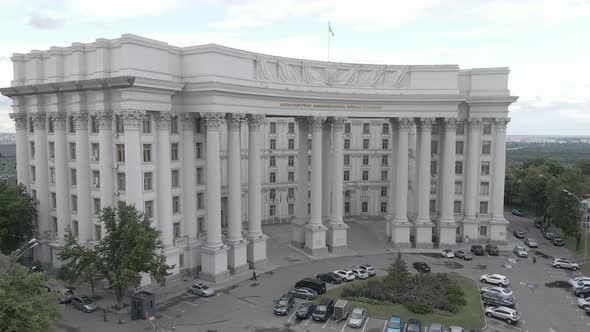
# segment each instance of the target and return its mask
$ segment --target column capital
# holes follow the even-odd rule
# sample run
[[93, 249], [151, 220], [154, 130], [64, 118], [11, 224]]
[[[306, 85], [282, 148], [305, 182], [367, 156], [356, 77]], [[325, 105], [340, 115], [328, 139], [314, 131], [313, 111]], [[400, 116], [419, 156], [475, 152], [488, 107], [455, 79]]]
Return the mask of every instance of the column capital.
[[205, 124], [208, 130], [219, 130], [221, 126], [224, 122], [224, 119], [225, 113], [218, 113], [209, 112], [205, 113], [202, 113], [202, 116], [205, 120]]
[[510, 121], [510, 118], [506, 118], [495, 118], [494, 121], [496, 129], [496, 131], [506, 131], [507, 126]]
[[235, 113], [228, 113], [226, 116], [226, 121], [229, 129], [232, 130], [239, 130], [242, 125], [246, 120], [246, 116], [245, 114]]
[[155, 114], [156, 126], [158, 130], [169, 130], [170, 126], [170, 121], [174, 115], [169, 112], [158, 112]]
[[252, 114], [248, 115], [248, 121], [249, 129], [252, 130], [259, 130], [263, 124], [265, 119], [265, 116], [261, 114]]
[[33, 126], [35, 130], [41, 130], [45, 129], [46, 125], [46, 113], [42, 112], [34, 112], [36, 113], [31, 113], [31, 119]]
[[392, 123], [399, 129], [402, 130], [409, 130], [409, 129], [414, 123], [414, 119], [405, 117], [401, 117], [403, 118], [394, 118]]
[[72, 115], [74, 119], [75, 123], [76, 130], [87, 130], [88, 128], [88, 113], [86, 112], [73, 112]]
[[102, 111], [96, 113], [97, 118], [99, 127], [99, 130], [107, 130], [112, 129], [112, 125], [113, 113], [112, 111]]
[[124, 129], [127, 130], [139, 130], [140, 125], [144, 112], [137, 110], [127, 110], [122, 113], [122, 114], [124, 121]]
[[309, 118], [307, 117], [296, 117], [295, 120], [300, 127], [303, 126], [307, 127], [309, 123]]
[[67, 118], [68, 116], [66, 112], [57, 112], [55, 113], [51, 113], [50, 115], [50, 119], [53, 120], [53, 124], [55, 129], [58, 130], [65, 130], [66, 128]]
[[435, 125], [436, 121], [436, 119], [434, 118], [418, 118], [417, 120], [418, 126], [419, 124], [420, 129], [425, 130], [432, 130], [433, 125]]
[[457, 119], [455, 118], [443, 118], [441, 121], [445, 128], [445, 130], [456, 130], [457, 126]]
[[320, 131], [324, 128], [323, 127], [324, 122], [328, 119], [324, 116], [313, 116], [315, 117], [311, 117], [308, 121], [308, 123], [312, 131]]
[[26, 130], [27, 120], [27, 114], [25, 113], [9, 113], [9, 117], [14, 120], [15, 124], [15, 128], [18, 130]]
[[476, 129], [480, 128], [483, 122], [481, 118], [468, 118], [466, 121], [468, 125], [469, 128]]
[[344, 127], [344, 123], [346, 122], [347, 118], [345, 117], [334, 117], [332, 120], [332, 125], [334, 130], [343, 131]]
[[190, 131], [194, 130], [195, 124], [195, 118], [196, 118], [194, 113], [187, 112], [178, 113], [178, 114], [181, 121], [183, 130], [190, 130]]

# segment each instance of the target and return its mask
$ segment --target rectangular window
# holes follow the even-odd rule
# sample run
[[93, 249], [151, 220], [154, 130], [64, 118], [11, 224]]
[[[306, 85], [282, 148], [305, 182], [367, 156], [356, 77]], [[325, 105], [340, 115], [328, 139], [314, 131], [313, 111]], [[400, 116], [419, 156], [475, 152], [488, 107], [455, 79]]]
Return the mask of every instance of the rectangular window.
[[276, 206], [274, 204], [270, 204], [272, 205], [269, 205], [269, 215], [270, 217], [274, 217], [276, 213]]
[[195, 133], [200, 134], [202, 133], [202, 120], [199, 116], [199, 118], [195, 118]]
[[120, 191], [125, 191], [126, 189], [126, 178], [125, 173], [121, 172], [120, 172], [118, 173], [117, 174], [117, 190]]
[[74, 220], [72, 222], [72, 232], [75, 237], [78, 237], [79, 235], [79, 230], [78, 221]]
[[178, 134], [178, 117], [176, 116], [172, 116], [170, 120], [170, 133], [173, 134]]
[[344, 212], [345, 214], [349, 214], [350, 212], [350, 202], [345, 202], [344, 205]]
[[196, 167], [196, 183], [197, 185], [201, 185], [204, 184], [203, 177], [203, 169], [202, 167], [198, 167], [197, 169]]
[[269, 190], [269, 192], [268, 199], [272, 202], [274, 202], [276, 198], [276, 189], [273, 188]]
[[382, 155], [381, 158], [381, 165], [383, 166], [387, 166], [388, 164], [388, 156], [386, 155]]
[[100, 154], [99, 143], [91, 143], [91, 160], [94, 161], [99, 161], [100, 159]]
[[369, 165], [369, 156], [367, 155], [363, 155], [362, 158], [362, 165], [366, 166]]
[[431, 154], [436, 155], [438, 154], [438, 141], [431, 141]]
[[174, 161], [178, 161], [179, 159], [179, 144], [177, 143], [172, 143], [171, 146], [171, 160]]
[[380, 212], [383, 213], [387, 213], [387, 202], [380, 202]]
[[364, 201], [365, 202], [361, 202], [361, 213], [368, 213], [368, 202]]
[[344, 164], [345, 166], [349, 166], [350, 164], [350, 155], [344, 155]]
[[153, 218], [154, 213], [153, 208], [153, 201], [151, 200], [149, 200], [144, 202], [144, 213], [146, 217]]
[[73, 116], [69, 116], [68, 119], [68, 125], [69, 133], [76, 133], [75, 120]]
[[382, 139], [382, 149], [386, 150], [387, 149], [389, 148], [389, 140], [387, 139]]
[[200, 233], [204, 233], [206, 230], [206, 226], [205, 219], [204, 217], [200, 217], [198, 218], [197, 219], [197, 225], [198, 227], [197, 232]]
[[486, 135], [490, 135], [492, 131], [492, 123], [487, 121], [483, 123], [483, 134]]
[[368, 181], [369, 179], [369, 171], [367, 170], [363, 170], [362, 173], [362, 181]]
[[388, 195], [388, 187], [381, 187], [380, 193], [381, 191], [381, 197], [387, 197]]
[[203, 153], [202, 148], [203, 146], [201, 142], [197, 142], [195, 145], [195, 154], [197, 159], [202, 159], [202, 155]]
[[177, 222], [173, 223], [173, 235], [174, 239], [180, 238], [181, 236], [181, 224], [180, 222]]
[[464, 130], [465, 126], [464, 123], [457, 123], [456, 132], [457, 135], [464, 135]]
[[143, 144], [143, 161], [146, 162], [151, 162], [152, 160], [151, 148], [151, 144]]
[[480, 226], [480, 236], [487, 236], [487, 226]]
[[270, 139], [270, 150], [276, 150], [276, 139]]
[[52, 231], [54, 232], [58, 232], [58, 222], [56, 217], [52, 217]]
[[488, 212], [488, 202], [486, 201], [481, 201], [479, 207], [479, 213], [482, 214], [487, 214]]
[[463, 162], [461, 161], [456, 161], [455, 164], [455, 174], [458, 175], [462, 175], [463, 173]]
[[49, 155], [50, 159], [54, 159], [55, 157], [55, 143], [53, 142], [49, 142]]
[[198, 193], [197, 194], [197, 209], [204, 209], [204, 193], [200, 192]]
[[312, 148], [312, 140], [310, 139], [308, 139], [308, 150], [311, 150]]
[[345, 181], [349, 181], [350, 179], [350, 171], [346, 170], [345, 170], [343, 174], [344, 174], [344, 176], [343, 180]]
[[295, 148], [295, 146], [294, 139], [288, 139], [288, 149], [290, 150], [294, 150]]
[[458, 213], [457, 214], [462, 212], [462, 202], [459, 200], [455, 200], [454, 203], [454, 213]]
[[350, 139], [345, 139], [344, 142], [344, 148], [345, 150], [349, 150], [350, 148]]
[[437, 162], [436, 160], [432, 160], [431, 163], [431, 177], [435, 177], [437, 174]]
[[431, 214], [435, 214], [436, 212], [436, 200], [430, 200], [429, 205], [429, 211]]
[[142, 120], [142, 127], [143, 133], [148, 134], [152, 132], [151, 125], [151, 116], [149, 115], [145, 115]]
[[482, 176], [486, 176], [490, 174], [490, 162], [482, 162], [481, 165], [481, 174]]
[[295, 178], [294, 180], [295, 176], [294, 175], [295, 173], [291, 171], [292, 172], [288, 172], [288, 182], [295, 182]]
[[294, 198], [295, 196], [295, 189], [293, 188], [288, 188], [287, 197], [288, 198]]
[[54, 167], [50, 167], [49, 170], [50, 175], [49, 178], [49, 183], [51, 184], [55, 184], [55, 169]]
[[273, 168], [276, 167], [276, 156], [270, 156], [269, 159], [269, 167]]
[[369, 196], [369, 191], [368, 187], [362, 187], [361, 190], [361, 197], [364, 198], [368, 198]]
[[92, 184], [94, 188], [100, 188], [100, 172], [98, 171], [92, 171]]
[[363, 149], [367, 150], [368, 148], [369, 150], [369, 139], [363, 139]]
[[76, 159], [76, 143], [69, 143], [69, 149], [70, 161], [75, 161]]
[[30, 158], [35, 158], [35, 143], [33, 142], [29, 142], [29, 148], [30, 154]]
[[455, 188], [454, 193], [457, 194], [462, 194], [462, 181], [455, 181]]
[[57, 207], [56, 198], [56, 193], [52, 192], [51, 193], [51, 203], [50, 207], [53, 209], [55, 209]]
[[432, 194], [436, 194], [437, 192], [437, 182], [431, 182], [430, 187], [430, 193]]
[[91, 117], [90, 115], [90, 127], [91, 133], [98, 133], [99, 131], [99, 126], [98, 119], [96, 115], [92, 115]]
[[123, 144], [116, 144], [117, 156], [117, 162], [125, 162], [125, 145]]
[[123, 133], [124, 131], [124, 124], [123, 117], [120, 115], [115, 115], [115, 127], [116, 133]]
[[350, 134], [351, 132], [351, 124], [349, 123], [345, 123], [344, 126], [344, 133], [346, 134]]
[[363, 134], [370, 134], [370, 124], [368, 123], [363, 123]]
[[48, 133], [54, 133], [54, 121], [53, 117], [49, 117], [48, 120]]
[[184, 254], [179, 254], [179, 268], [181, 269], [185, 267], [184, 262]]
[[276, 122], [270, 122], [269, 129], [270, 134], [276, 134], [276, 124], [277, 126]]
[[76, 195], [72, 195], [71, 198], [71, 209], [73, 212], [77, 212], [78, 210], [77, 197]]
[[459, 155], [463, 155], [464, 153], [464, 141], [456, 141], [456, 154]]
[[147, 172], [145, 173], [144, 174], [144, 191], [149, 191], [153, 190], [153, 175], [151, 172]]
[[101, 208], [101, 202], [100, 198], [93, 198], [93, 214], [98, 215], [100, 214]]
[[70, 182], [72, 186], [76, 186], [77, 184], [77, 173], [76, 169], [70, 169]]
[[171, 185], [173, 188], [181, 186], [180, 185], [180, 171], [176, 169], [171, 171]]
[[95, 223], [94, 228], [94, 239], [97, 241], [101, 241], [102, 239], [102, 229], [101, 225], [96, 225]]
[[345, 199], [350, 199], [350, 190], [345, 190], [344, 195]]
[[295, 123], [291, 122], [289, 122], [288, 125], [288, 134], [294, 134], [295, 132]]
[[489, 182], [480, 182], [480, 194], [483, 195], [488, 195], [489, 193]]
[[291, 217], [294, 215], [294, 204], [288, 204], [288, 216]]
[[269, 182], [272, 183], [276, 183], [276, 174], [275, 172], [271, 172], [269, 178]]
[[388, 171], [381, 171], [381, 181], [387, 181], [388, 179]]
[[382, 126], [382, 134], [389, 134], [389, 123], [383, 123]]
[[173, 196], [172, 199], [172, 212], [175, 214], [180, 213], [180, 196]]
[[293, 156], [288, 156], [288, 167], [294, 167], [295, 165], [294, 166], [295, 162], [295, 157]]
[[485, 155], [490, 155], [491, 153], [491, 141], [483, 141], [482, 144], [482, 154]]

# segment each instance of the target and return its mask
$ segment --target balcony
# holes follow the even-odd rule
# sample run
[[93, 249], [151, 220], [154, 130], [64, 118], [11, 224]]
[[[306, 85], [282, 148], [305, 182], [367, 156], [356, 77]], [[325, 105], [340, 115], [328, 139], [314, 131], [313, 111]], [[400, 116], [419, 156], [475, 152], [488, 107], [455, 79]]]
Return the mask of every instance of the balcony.
[[184, 247], [187, 245], [188, 241], [188, 235], [183, 235], [185, 236], [178, 237], [174, 239], [174, 246], [177, 247]]

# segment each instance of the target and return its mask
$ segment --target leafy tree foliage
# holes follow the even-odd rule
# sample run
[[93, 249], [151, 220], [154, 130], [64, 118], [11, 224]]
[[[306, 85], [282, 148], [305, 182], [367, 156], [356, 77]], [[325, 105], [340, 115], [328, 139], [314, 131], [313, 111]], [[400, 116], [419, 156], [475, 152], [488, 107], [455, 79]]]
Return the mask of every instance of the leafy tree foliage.
[[564, 167], [560, 163], [559, 161], [553, 159], [539, 158], [534, 158], [536, 159], [531, 159], [524, 162], [522, 168], [525, 169], [532, 167], [546, 166], [548, 173], [555, 177], [559, 176], [564, 171]]
[[165, 264], [165, 257], [161, 254], [162, 244], [159, 238], [160, 232], [150, 226], [150, 220], [133, 206], [122, 203], [116, 208], [104, 207], [98, 220], [105, 225], [106, 235], [103, 240], [98, 243], [96, 249], [101, 261], [99, 265], [102, 272], [108, 280], [111, 286], [116, 292], [118, 305], [121, 304], [124, 291], [129, 288], [134, 288], [140, 285], [141, 277], [140, 272], [149, 273], [151, 277], [157, 281], [161, 281], [168, 275], [168, 271], [171, 267]]
[[547, 187], [548, 182], [552, 177], [549, 171], [549, 167], [546, 165], [542, 165], [538, 166], [531, 166], [525, 169], [524, 176], [521, 178], [519, 191], [521, 200], [527, 208], [531, 210], [538, 216], [544, 215], [548, 204]]
[[575, 164], [575, 167], [581, 170], [582, 174], [585, 176], [590, 176], [590, 159], [580, 159], [582, 160], [578, 160]]
[[78, 243], [77, 239], [72, 233], [69, 227], [66, 230], [64, 247], [59, 254], [60, 259], [63, 263], [59, 271], [59, 278], [72, 285], [76, 284], [85, 283], [90, 284], [92, 291], [92, 295], [94, 295], [95, 286], [100, 280], [104, 278], [101, 267], [102, 262], [95, 248], [82, 246]]
[[53, 323], [62, 318], [62, 311], [61, 307], [57, 302], [57, 294], [47, 291], [47, 287], [51, 285], [43, 277], [43, 273], [38, 272], [30, 273], [27, 268], [19, 264], [16, 260], [16, 256], [12, 255], [8, 259], [4, 266], [0, 263], [0, 330], [4, 332], [39, 331], [54, 331]]
[[400, 252], [398, 252], [397, 256], [393, 263], [387, 268], [388, 275], [385, 279], [385, 287], [392, 292], [395, 297], [401, 298], [407, 288], [410, 280], [410, 274], [408, 270], [407, 265]]
[[32, 197], [27, 192], [25, 187], [21, 184], [15, 187], [10, 187], [0, 181], [0, 252], [8, 254], [18, 249], [23, 242], [27, 241], [32, 237], [33, 221], [36, 215], [36, 203]]

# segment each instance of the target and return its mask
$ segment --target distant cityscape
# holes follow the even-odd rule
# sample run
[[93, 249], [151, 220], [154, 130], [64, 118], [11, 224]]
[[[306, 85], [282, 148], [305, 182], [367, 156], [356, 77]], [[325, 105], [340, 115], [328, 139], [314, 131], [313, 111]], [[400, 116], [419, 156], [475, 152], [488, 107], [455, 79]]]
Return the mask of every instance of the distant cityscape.
[[11, 144], [16, 144], [16, 142], [15, 133], [0, 133], [0, 145]]

